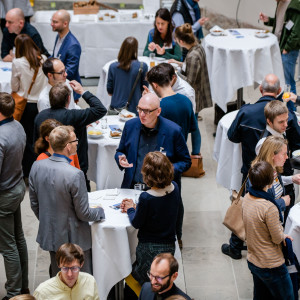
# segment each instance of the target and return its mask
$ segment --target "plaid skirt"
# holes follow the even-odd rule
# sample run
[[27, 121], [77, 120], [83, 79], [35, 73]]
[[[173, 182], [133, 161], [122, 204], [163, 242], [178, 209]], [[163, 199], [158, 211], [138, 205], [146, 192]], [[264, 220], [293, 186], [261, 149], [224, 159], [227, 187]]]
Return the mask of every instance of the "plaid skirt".
[[149, 243], [143, 243], [139, 242], [136, 249], [136, 260], [133, 266], [132, 276], [142, 285], [150, 280], [146, 273], [150, 270], [150, 268], [153, 260], [155, 256], [161, 253], [171, 253], [173, 256], [175, 252], [175, 242], [170, 244], [156, 243], [147, 242]]

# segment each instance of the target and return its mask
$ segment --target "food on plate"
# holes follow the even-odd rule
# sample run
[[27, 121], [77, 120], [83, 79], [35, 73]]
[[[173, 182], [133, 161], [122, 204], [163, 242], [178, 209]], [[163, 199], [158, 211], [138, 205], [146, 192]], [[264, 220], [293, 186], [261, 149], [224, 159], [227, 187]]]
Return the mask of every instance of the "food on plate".
[[129, 114], [125, 115], [121, 114], [119, 115], [123, 118], [133, 118], [134, 116], [135, 115]]
[[104, 16], [108, 16], [106, 17], [110, 16], [109, 13], [105, 13]]
[[99, 17], [99, 20], [102, 21], [105, 19], [103, 17]]
[[110, 136], [113, 137], [117, 137], [121, 136], [121, 132], [114, 131], [110, 131]]
[[218, 32], [216, 33], [221, 32], [222, 32], [222, 30], [213, 30], [213, 32]]
[[114, 15], [109, 16], [111, 17], [111, 19], [115, 18], [117, 16]]
[[92, 135], [102, 135], [102, 132], [97, 130], [91, 130], [87, 132], [89, 133], [87, 134]]
[[132, 18], [137, 18], [138, 16], [137, 12], [135, 12], [132, 14]]

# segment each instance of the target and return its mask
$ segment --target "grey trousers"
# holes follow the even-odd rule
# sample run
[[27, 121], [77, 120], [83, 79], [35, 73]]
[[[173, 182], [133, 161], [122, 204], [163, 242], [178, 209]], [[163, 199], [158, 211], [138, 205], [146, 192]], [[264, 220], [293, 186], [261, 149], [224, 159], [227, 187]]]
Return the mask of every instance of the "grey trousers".
[[7, 291], [7, 297], [10, 298], [20, 294], [21, 290], [28, 288], [28, 255], [26, 242], [22, 228], [21, 211], [20, 205], [25, 195], [25, 185], [23, 179], [16, 186], [9, 190], [4, 191], [0, 191], [0, 252], [3, 256], [7, 280], [5, 287]]
[[[92, 262], [92, 250], [90, 249], [85, 251], [84, 252], [84, 262], [83, 266], [81, 270], [83, 272], [89, 273], [89, 274], [93, 275]], [[58, 266], [55, 258], [56, 252], [52, 251], [50, 251], [51, 269], [50, 267], [51, 273], [51, 277], [55, 277], [56, 275], [60, 270]]]

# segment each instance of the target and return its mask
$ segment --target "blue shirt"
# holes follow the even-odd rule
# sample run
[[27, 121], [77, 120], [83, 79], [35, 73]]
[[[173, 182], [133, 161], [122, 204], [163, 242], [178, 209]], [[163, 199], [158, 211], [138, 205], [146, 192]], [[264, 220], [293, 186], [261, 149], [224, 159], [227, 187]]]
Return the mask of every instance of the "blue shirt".
[[[107, 93], [112, 94], [111, 103], [111, 108], [120, 108], [125, 106], [129, 97], [131, 91], [137, 76], [140, 66], [140, 62], [136, 60], [132, 61], [130, 69], [126, 71], [118, 67], [120, 62], [115, 62], [110, 65], [108, 74], [107, 85]], [[130, 102], [129, 108], [128, 110], [137, 114], [136, 107], [142, 95], [143, 85], [148, 87], [148, 83], [145, 79], [146, 74], [148, 70], [147, 64], [143, 63], [143, 70], [140, 78], [137, 84], [134, 92]]]
[[68, 157], [64, 155], [56, 153], [53, 153], [53, 156], [58, 157], [60, 157], [65, 158], [68, 162], [70, 164], [72, 160]]
[[197, 130], [197, 121], [194, 114], [192, 104], [190, 100], [186, 96], [177, 93], [177, 94], [163, 98], [162, 99], [160, 105], [162, 110], [160, 115], [178, 124], [182, 128], [182, 132], [185, 139], [187, 142], [188, 133]]

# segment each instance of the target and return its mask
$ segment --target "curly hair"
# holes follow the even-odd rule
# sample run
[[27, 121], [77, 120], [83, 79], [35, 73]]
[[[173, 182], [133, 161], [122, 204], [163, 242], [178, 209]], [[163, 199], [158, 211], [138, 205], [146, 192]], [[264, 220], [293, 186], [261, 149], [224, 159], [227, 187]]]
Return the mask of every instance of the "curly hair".
[[167, 156], [162, 153], [158, 151], [150, 152], [145, 156], [141, 172], [143, 176], [143, 180], [147, 186], [152, 187], [160, 188], [164, 188], [169, 185], [170, 185], [174, 177], [174, 168]]

